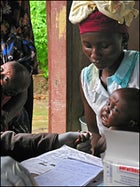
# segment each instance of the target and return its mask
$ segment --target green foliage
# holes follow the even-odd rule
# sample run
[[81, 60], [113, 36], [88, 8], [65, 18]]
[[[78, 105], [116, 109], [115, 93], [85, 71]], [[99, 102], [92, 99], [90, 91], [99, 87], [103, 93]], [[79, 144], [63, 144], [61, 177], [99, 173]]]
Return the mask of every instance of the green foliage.
[[44, 77], [48, 78], [48, 47], [47, 32], [46, 15], [46, 1], [32, 1], [30, 0], [30, 6], [31, 20], [33, 29], [35, 44], [37, 52], [37, 60], [39, 63], [39, 69], [41, 69]]

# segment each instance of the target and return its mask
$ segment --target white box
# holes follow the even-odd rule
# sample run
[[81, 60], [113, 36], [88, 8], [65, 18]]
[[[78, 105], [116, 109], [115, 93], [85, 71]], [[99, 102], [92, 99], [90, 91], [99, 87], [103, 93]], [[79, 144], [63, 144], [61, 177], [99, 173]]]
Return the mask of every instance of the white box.
[[120, 131], [113, 130], [111, 131], [108, 130], [104, 132], [106, 137], [107, 143], [107, 148], [103, 159], [104, 171], [103, 177], [104, 182], [104, 186], [139, 186], [139, 172], [140, 174], [139, 165], [139, 133], [132, 132]]

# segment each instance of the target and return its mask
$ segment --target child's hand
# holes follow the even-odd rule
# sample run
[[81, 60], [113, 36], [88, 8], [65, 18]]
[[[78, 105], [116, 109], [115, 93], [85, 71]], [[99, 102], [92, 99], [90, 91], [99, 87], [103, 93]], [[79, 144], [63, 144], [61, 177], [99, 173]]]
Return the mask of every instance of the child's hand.
[[92, 154], [91, 153], [91, 133], [89, 132], [81, 132], [79, 135], [79, 136], [76, 140], [75, 142], [76, 148], [77, 149], [84, 152]]
[[90, 133], [88, 132], [65, 132], [67, 133], [59, 134], [58, 137], [58, 143], [56, 147], [57, 148], [61, 147], [63, 144], [64, 146], [64, 144], [77, 149], [81, 151], [87, 152], [90, 153], [91, 146], [90, 137]]

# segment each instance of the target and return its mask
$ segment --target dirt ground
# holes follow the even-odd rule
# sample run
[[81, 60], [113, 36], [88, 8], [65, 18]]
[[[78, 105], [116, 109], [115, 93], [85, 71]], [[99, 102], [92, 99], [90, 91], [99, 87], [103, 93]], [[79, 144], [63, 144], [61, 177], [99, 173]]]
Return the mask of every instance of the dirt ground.
[[33, 75], [34, 87], [34, 98], [33, 115], [32, 131], [33, 133], [44, 132], [48, 132], [48, 83], [47, 79], [42, 76], [42, 74], [36, 74], [38, 75]]

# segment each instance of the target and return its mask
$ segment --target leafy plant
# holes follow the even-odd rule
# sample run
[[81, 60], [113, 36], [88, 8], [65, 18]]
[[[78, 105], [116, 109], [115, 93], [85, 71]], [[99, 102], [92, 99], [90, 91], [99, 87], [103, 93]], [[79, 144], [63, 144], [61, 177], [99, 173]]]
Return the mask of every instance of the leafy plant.
[[33, 27], [34, 39], [37, 52], [37, 60], [39, 64], [39, 69], [42, 70], [44, 78], [48, 78], [48, 47], [47, 32], [46, 15], [46, 1], [32, 1], [30, 0], [30, 10], [32, 26]]

